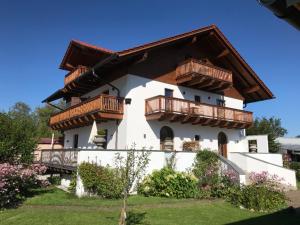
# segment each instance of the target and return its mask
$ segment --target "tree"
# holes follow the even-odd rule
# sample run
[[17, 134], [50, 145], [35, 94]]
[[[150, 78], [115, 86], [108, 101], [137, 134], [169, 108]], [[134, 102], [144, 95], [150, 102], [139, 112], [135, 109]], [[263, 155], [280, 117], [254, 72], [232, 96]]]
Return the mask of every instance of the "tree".
[[119, 225], [126, 225], [127, 211], [127, 199], [131, 190], [132, 190], [137, 183], [138, 183], [145, 173], [146, 167], [148, 166], [149, 162], [150, 151], [143, 150], [138, 152], [133, 148], [132, 149], [128, 151], [126, 157], [121, 156], [121, 154], [117, 153], [115, 159], [115, 165], [121, 173], [121, 177], [123, 185], [123, 206], [121, 212], [119, 223]]
[[53, 107], [48, 105], [44, 105], [44, 106], [36, 108], [34, 113], [36, 118], [37, 124], [37, 134], [39, 138], [44, 137], [52, 137], [52, 133], [54, 133], [56, 137], [60, 136], [61, 135], [58, 131], [54, 131], [48, 126], [48, 122], [52, 114], [56, 113], [58, 111], [57, 109]]
[[14, 163], [18, 162], [25, 163], [30, 163], [33, 158], [33, 152], [36, 146], [37, 141], [36, 134], [36, 123], [31, 111], [30, 107], [26, 104], [21, 102], [17, 102], [7, 113], [4, 112], [0, 114], [0, 162], [7, 162]]
[[253, 126], [247, 129], [246, 132], [247, 135], [262, 135], [267, 134], [268, 136], [268, 140], [270, 152], [277, 152], [279, 149], [279, 144], [280, 143], [276, 142], [276, 138], [281, 137], [288, 133], [286, 129], [282, 127], [281, 123], [281, 119], [273, 117], [269, 118], [264, 117], [262, 118], [256, 118], [254, 121]]

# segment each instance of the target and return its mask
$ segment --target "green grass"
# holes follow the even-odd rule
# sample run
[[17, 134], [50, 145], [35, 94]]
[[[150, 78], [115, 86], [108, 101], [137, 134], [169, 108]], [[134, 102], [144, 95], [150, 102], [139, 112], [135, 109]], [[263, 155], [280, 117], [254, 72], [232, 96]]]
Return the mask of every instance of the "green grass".
[[[184, 200], [151, 197], [133, 196], [129, 198], [130, 219], [132, 224], [171, 225], [192, 225], [196, 224], [207, 225], [217, 225], [221, 224], [244, 225], [249, 224], [253, 225], [264, 224], [280, 225], [285, 224], [294, 225], [299, 224], [300, 215], [292, 214], [286, 210], [271, 214], [252, 212], [236, 208], [225, 202], [220, 200], [204, 200], [182, 199]], [[81, 225], [91, 225], [95, 224], [100, 225], [117, 225], [121, 204], [121, 200], [106, 200], [95, 198], [77, 198], [73, 196], [55, 188], [50, 189], [36, 191], [35, 196], [27, 199], [20, 208], [6, 210], [0, 212], [0, 225], [7, 225], [13, 224], [24, 225]], [[138, 222], [143, 220], [143, 224]]]

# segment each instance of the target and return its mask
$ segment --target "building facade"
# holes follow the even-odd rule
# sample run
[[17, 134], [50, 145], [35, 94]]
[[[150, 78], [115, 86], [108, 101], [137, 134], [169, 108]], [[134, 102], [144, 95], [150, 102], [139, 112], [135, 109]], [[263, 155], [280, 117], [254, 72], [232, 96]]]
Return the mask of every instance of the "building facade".
[[[250, 150], [254, 152], [264, 154], [268, 153], [267, 137], [246, 137], [245, 130], [253, 123], [253, 113], [245, 110], [246, 104], [273, 98], [273, 94], [228, 41], [218, 28], [214, 25], [133, 48], [121, 51], [113, 51], [76, 41], [71, 41], [60, 67], [65, 70], [69, 71], [64, 80], [64, 87], [60, 89], [43, 101], [48, 103], [63, 98], [66, 102], [67, 108], [51, 117], [49, 124], [54, 130], [61, 130], [64, 134], [64, 149], [79, 149], [89, 158], [90, 151], [98, 148], [94, 141], [97, 131], [104, 129], [106, 142], [105, 148], [113, 151], [133, 148], [138, 149], [148, 149], [154, 151], [174, 151], [178, 152], [195, 151], [203, 149], [210, 149], [217, 152], [226, 159], [241, 161], [233, 153], [249, 153]], [[249, 140], [254, 141], [256, 147], [250, 149]], [[265, 162], [272, 161], [272, 157], [268, 156]]]

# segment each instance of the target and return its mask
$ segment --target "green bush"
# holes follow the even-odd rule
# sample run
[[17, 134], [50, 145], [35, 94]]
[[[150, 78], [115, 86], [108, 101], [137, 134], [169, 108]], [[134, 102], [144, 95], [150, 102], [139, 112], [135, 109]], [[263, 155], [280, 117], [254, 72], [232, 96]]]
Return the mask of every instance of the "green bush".
[[60, 176], [51, 176], [46, 179], [51, 183], [49, 184], [56, 185], [60, 185], [61, 181], [61, 180]]
[[231, 192], [227, 199], [230, 202], [234, 205], [257, 211], [271, 211], [276, 210], [282, 208], [286, 205], [286, 198], [283, 192], [279, 190], [262, 185], [251, 184], [253, 185], [249, 185], [240, 187], [236, 186]]
[[300, 180], [300, 162], [291, 162], [289, 167], [294, 170], [296, 171], [296, 177], [299, 182]]
[[70, 184], [68, 188], [68, 191], [72, 193], [75, 193], [76, 192], [77, 180], [77, 171], [74, 171], [72, 174]]
[[108, 167], [99, 166], [89, 163], [82, 163], [79, 167], [78, 172], [82, 180], [85, 189], [92, 193], [104, 198], [108, 198], [113, 199], [122, 197], [123, 187], [122, 181], [119, 173], [117, 169], [115, 169]]
[[146, 196], [172, 197], [179, 198], [193, 198], [198, 196], [198, 179], [192, 175], [187, 173], [181, 172], [177, 172], [170, 168], [166, 167], [158, 171], [154, 171], [151, 175], [146, 176], [143, 181], [139, 186], [138, 193], [142, 194]]
[[205, 149], [206, 150], [199, 151], [196, 156], [193, 166], [193, 170], [192, 170], [195, 175], [199, 180], [199, 187], [204, 191], [208, 191], [208, 192], [213, 188], [219, 184], [219, 176], [218, 169], [219, 171], [218, 159], [218, 155], [212, 151], [211, 150]]

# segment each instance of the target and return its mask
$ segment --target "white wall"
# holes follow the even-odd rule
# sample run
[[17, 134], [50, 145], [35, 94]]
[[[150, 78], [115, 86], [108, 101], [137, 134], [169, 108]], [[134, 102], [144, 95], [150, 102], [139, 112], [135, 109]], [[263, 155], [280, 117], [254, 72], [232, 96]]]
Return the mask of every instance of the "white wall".
[[[231, 153], [231, 159], [235, 164], [248, 173], [253, 172], [261, 172], [266, 171], [271, 175], [277, 174], [276, 175], [280, 178], [284, 178], [281, 182], [282, 184], [290, 186], [293, 189], [297, 189], [296, 182], [295, 170], [290, 170], [272, 163], [265, 161], [270, 159], [272, 154], [258, 154], [236, 153]], [[262, 156], [266, 156], [265, 160], [259, 159], [258, 160], [258, 155]]]

